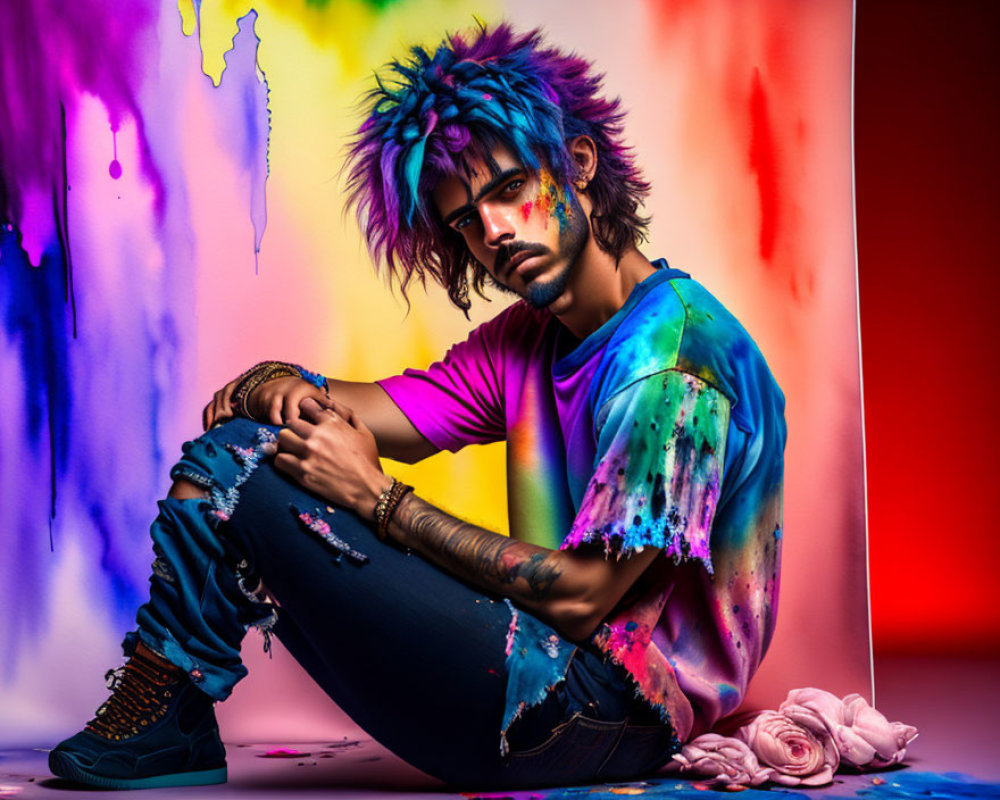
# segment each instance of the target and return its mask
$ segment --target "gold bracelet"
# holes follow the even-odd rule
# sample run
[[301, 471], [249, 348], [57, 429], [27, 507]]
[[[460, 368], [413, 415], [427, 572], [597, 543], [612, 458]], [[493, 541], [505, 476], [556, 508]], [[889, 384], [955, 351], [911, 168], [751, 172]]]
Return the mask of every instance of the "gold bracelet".
[[413, 487], [399, 481], [393, 477], [390, 486], [382, 491], [375, 506], [374, 514], [376, 525], [376, 536], [383, 541], [387, 538], [389, 524], [396, 509], [404, 496], [409, 492], [413, 491]]
[[231, 401], [234, 411], [238, 415], [254, 419], [247, 405], [251, 393], [262, 384], [271, 380], [281, 377], [301, 377], [301, 372], [292, 365], [283, 362], [267, 361], [256, 365], [241, 375], [231, 397]]

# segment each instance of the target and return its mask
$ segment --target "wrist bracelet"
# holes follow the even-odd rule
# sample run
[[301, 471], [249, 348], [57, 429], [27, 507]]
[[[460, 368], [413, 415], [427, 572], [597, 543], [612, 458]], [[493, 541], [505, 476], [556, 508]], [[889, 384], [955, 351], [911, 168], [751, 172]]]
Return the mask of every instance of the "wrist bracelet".
[[254, 418], [247, 406], [247, 402], [252, 392], [262, 384], [272, 379], [280, 377], [299, 377], [293, 367], [282, 362], [269, 361], [259, 363], [241, 375], [231, 397], [231, 402], [236, 414], [250, 418]]
[[375, 506], [374, 514], [376, 525], [376, 536], [383, 541], [387, 538], [389, 524], [394, 513], [402, 499], [407, 493], [413, 491], [413, 487], [399, 481], [393, 477], [390, 486], [382, 491]]
[[327, 378], [321, 374], [313, 372], [297, 364], [292, 366], [299, 372], [301, 378], [321, 389], [329, 396], [329, 388]]
[[237, 382], [231, 397], [231, 403], [236, 414], [254, 419], [247, 405], [249, 399], [253, 391], [266, 382], [283, 377], [298, 377], [323, 390], [329, 397], [329, 390], [326, 378], [320, 374], [309, 371], [298, 365], [276, 361], [266, 361], [258, 364], [248, 370], [238, 377]]

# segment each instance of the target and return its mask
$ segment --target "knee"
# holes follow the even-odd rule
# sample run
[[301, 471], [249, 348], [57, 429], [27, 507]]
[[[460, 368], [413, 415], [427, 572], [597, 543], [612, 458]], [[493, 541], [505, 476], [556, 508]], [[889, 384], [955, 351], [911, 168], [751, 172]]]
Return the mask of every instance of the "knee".
[[177, 499], [235, 499], [230, 497], [261, 462], [267, 459], [273, 451], [277, 430], [240, 417], [221, 425], [182, 445], [182, 456], [171, 470], [170, 476], [174, 482], [168, 496]]
[[183, 500], [186, 499], [197, 499], [209, 497], [205, 489], [187, 480], [179, 478], [174, 481], [168, 493], [169, 497]]

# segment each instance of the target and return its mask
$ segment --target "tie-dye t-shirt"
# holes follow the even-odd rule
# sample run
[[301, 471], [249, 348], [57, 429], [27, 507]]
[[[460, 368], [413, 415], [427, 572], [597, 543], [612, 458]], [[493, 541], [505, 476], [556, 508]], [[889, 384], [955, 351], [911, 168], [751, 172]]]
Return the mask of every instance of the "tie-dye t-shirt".
[[[437, 448], [456, 451], [469, 444], [506, 440], [510, 529], [512, 537], [551, 548], [602, 547], [609, 558], [622, 558], [649, 545], [665, 551], [628, 592], [594, 636], [593, 643], [629, 670], [640, 692], [671, 723], [681, 740], [708, 730], [717, 719], [737, 709], [769, 643], [775, 623], [781, 550], [784, 400], [758, 348], [736, 319], [702, 286], [660, 260], [656, 271], [634, 288], [621, 310], [579, 344], [553, 315], [520, 301], [476, 329], [427, 370], [412, 370], [379, 382], [419, 431]], [[528, 705], [543, 697], [552, 675], [520, 676], [517, 691]]]

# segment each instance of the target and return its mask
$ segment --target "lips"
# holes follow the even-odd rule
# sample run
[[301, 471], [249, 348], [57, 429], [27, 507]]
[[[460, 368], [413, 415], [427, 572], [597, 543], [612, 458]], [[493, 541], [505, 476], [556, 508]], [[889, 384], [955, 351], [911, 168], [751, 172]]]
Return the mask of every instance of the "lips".
[[498, 275], [503, 278], [507, 278], [511, 273], [516, 272], [519, 266], [529, 259], [546, 254], [543, 249], [536, 247], [519, 248], [512, 254], [503, 259], [498, 270]]

